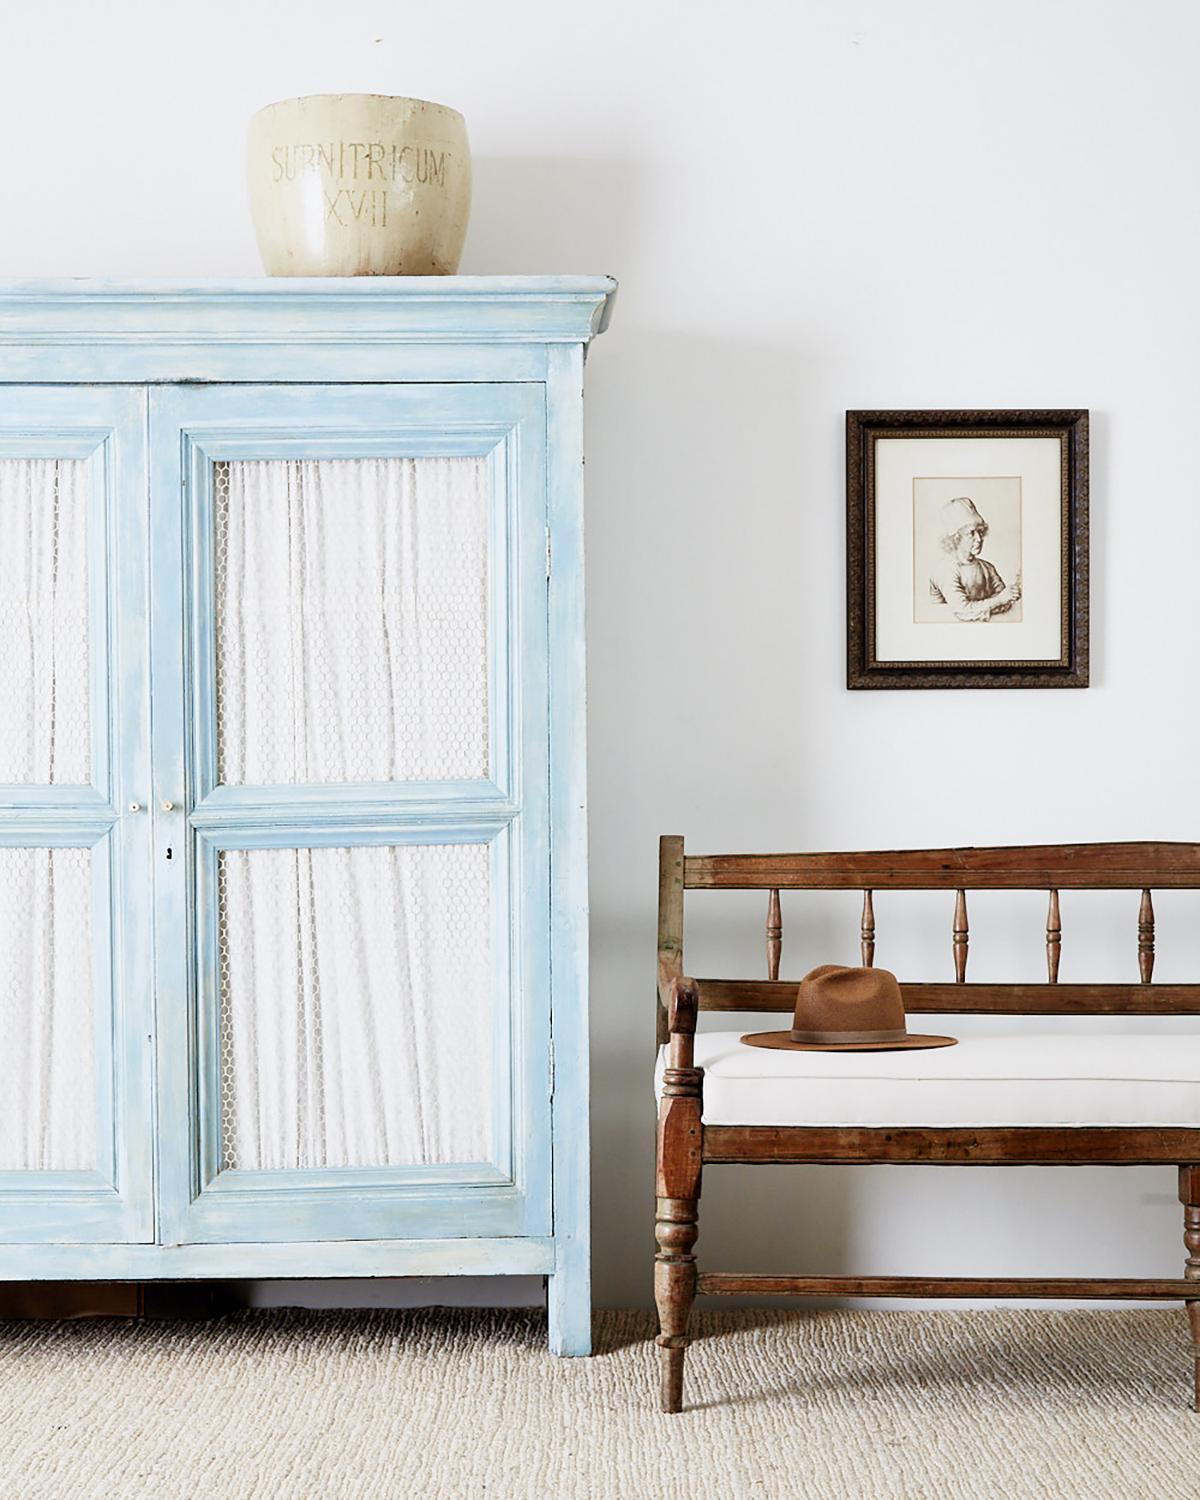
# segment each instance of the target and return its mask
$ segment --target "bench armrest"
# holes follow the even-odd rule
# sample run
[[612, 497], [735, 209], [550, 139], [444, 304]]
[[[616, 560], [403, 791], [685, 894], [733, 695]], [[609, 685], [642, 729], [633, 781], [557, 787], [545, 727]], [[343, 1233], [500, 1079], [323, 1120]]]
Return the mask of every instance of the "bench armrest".
[[674, 1068], [692, 1068], [694, 1040], [699, 1003], [698, 987], [692, 979], [670, 972], [666, 964], [660, 965], [659, 982], [659, 996], [667, 1016], [668, 1042], [668, 1066]]

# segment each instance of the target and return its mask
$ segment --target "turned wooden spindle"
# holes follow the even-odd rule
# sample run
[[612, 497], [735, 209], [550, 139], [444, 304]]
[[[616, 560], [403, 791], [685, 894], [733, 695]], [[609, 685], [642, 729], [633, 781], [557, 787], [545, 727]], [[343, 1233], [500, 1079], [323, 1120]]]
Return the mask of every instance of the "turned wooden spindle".
[[959, 889], [956, 894], [953, 927], [953, 951], [956, 983], [965, 983], [965, 978], [968, 952], [969, 932], [965, 890]]
[[782, 920], [779, 893], [778, 889], [771, 889], [769, 893], [768, 913], [766, 927], [766, 940], [768, 979], [773, 981], [778, 980], [779, 976], [782, 942]]
[[[1179, 1173], [1179, 1196], [1184, 1208], [1184, 1241], [1188, 1252], [1183, 1277], [1190, 1282], [1196, 1282], [1200, 1294], [1200, 1165], [1181, 1166]], [[1186, 1300], [1186, 1306], [1192, 1335], [1194, 1364], [1194, 1385], [1193, 1408], [1200, 1413], [1200, 1300]]]
[[1140, 979], [1143, 984], [1150, 984], [1152, 976], [1155, 957], [1154, 916], [1151, 892], [1148, 888], [1142, 890], [1138, 921], [1138, 958]]
[[1049, 907], [1046, 928], [1046, 951], [1048, 978], [1049, 984], [1056, 984], [1058, 979], [1061, 945], [1061, 925], [1058, 889], [1052, 889], [1049, 894]]
[[867, 888], [863, 894], [863, 904], [861, 922], [861, 947], [862, 965], [869, 968], [873, 966], [875, 950], [875, 921], [873, 907], [873, 892]]

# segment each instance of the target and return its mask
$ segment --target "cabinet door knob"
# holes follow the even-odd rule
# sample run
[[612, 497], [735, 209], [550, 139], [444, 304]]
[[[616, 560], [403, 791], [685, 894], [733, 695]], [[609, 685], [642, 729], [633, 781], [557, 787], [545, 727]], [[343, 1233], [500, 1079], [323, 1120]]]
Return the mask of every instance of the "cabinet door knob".
[[129, 804], [128, 811], [135, 814], [141, 810], [141, 804], [135, 801]]
[[164, 799], [161, 804], [163, 812], [170, 812], [174, 810], [175, 803], [168, 799]]

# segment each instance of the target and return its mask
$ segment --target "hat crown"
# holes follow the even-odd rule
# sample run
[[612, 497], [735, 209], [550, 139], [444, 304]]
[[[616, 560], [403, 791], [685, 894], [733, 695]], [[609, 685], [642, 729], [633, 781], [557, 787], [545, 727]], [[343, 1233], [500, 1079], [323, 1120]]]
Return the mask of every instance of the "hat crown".
[[952, 535], [965, 527], [987, 526], [971, 498], [967, 496], [959, 496], [948, 500], [942, 508], [942, 524], [945, 535]]
[[858, 1040], [897, 1040], [906, 1034], [905, 1012], [899, 984], [894, 974], [884, 969], [822, 965], [809, 972], [799, 983], [793, 1019], [792, 1040], [799, 1042], [833, 1043], [840, 1038], [852, 1042]]

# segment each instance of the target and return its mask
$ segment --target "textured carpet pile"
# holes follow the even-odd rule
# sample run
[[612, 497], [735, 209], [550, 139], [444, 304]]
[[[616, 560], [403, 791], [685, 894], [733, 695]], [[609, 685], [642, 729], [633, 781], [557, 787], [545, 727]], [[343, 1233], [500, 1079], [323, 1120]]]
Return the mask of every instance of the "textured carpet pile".
[[687, 1411], [674, 1418], [658, 1414], [651, 1320], [641, 1312], [597, 1315], [598, 1354], [590, 1360], [557, 1360], [546, 1354], [544, 1319], [532, 1313], [423, 1310], [415, 1312], [249, 1313], [207, 1322], [127, 1323], [107, 1320], [0, 1325], [0, 1494], [7, 1500], [175, 1497], [250, 1500], [472, 1500], [758, 1500], [1199, 1500], [1200, 1417], [1190, 1411], [1190, 1350], [1182, 1311], [702, 1311], [688, 1362]]

